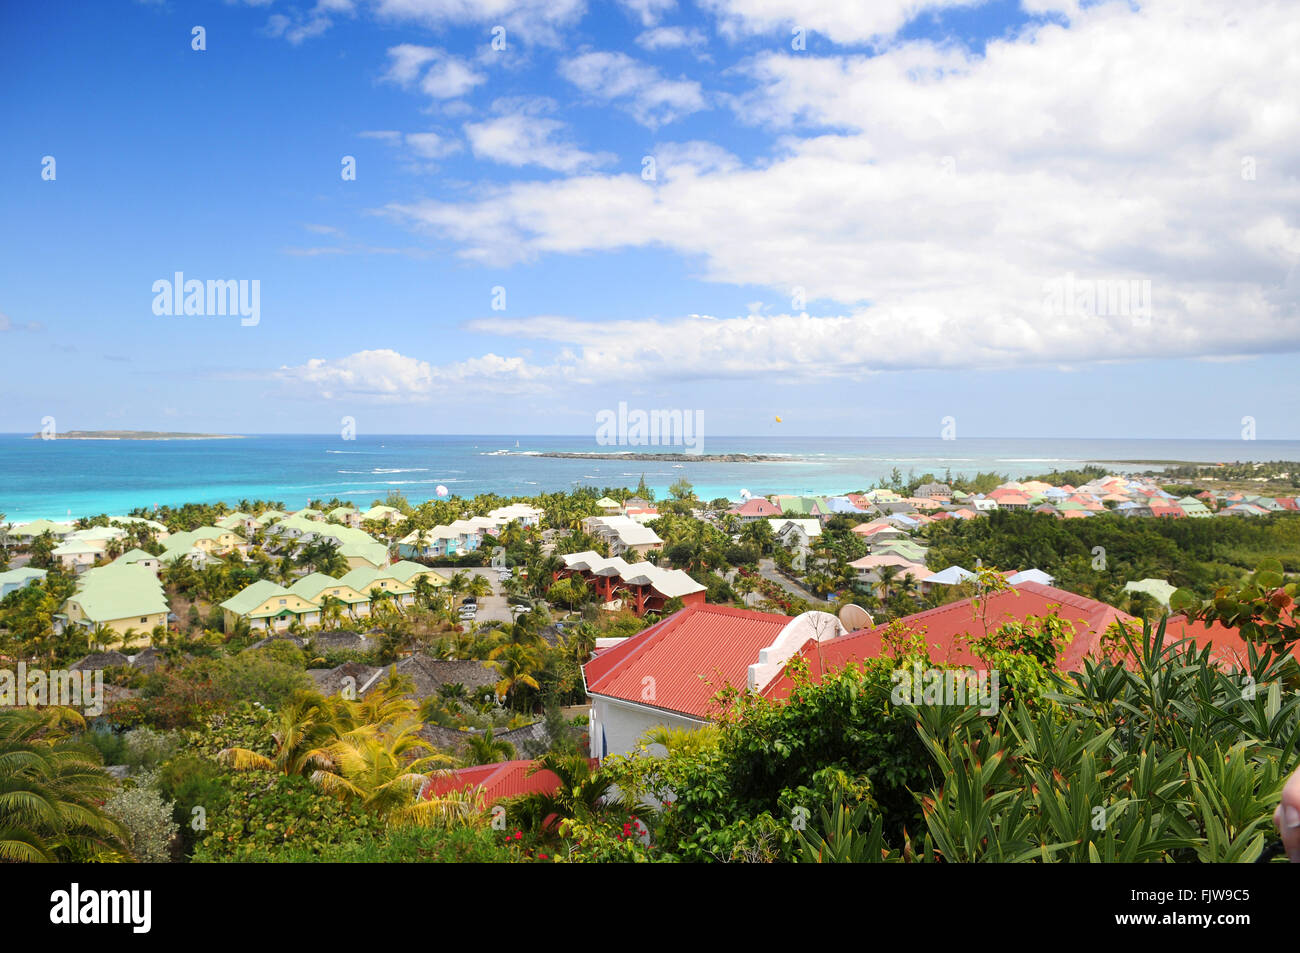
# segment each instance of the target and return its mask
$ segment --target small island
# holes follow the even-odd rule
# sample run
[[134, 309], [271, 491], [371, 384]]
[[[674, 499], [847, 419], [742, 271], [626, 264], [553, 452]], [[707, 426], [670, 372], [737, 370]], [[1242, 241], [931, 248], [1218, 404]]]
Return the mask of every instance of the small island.
[[204, 434], [172, 432], [117, 430], [85, 431], [75, 430], [50, 435], [40, 434], [31, 435], [33, 439], [84, 440], [198, 440], [221, 439], [242, 439], [242, 435], [214, 434]]

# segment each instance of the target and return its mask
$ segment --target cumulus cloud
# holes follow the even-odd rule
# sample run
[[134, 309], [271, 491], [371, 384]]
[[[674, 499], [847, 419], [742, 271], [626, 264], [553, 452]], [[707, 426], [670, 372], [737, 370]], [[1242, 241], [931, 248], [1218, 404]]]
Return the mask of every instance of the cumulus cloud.
[[559, 70], [561, 75], [589, 96], [603, 102], [614, 103], [627, 110], [641, 124], [653, 129], [707, 107], [700, 85], [692, 80], [674, 80], [664, 77], [657, 69], [620, 52], [593, 51], [581, 54], [562, 63]]
[[390, 348], [357, 352], [337, 359], [313, 358], [300, 365], [283, 365], [272, 376], [300, 396], [323, 399], [356, 399], [387, 403], [428, 399], [469, 384], [508, 393], [536, 379], [542, 373], [519, 357], [503, 357], [493, 354], [441, 365], [404, 355]]
[[416, 88], [434, 100], [446, 100], [459, 98], [487, 80], [486, 75], [475, 69], [469, 62], [438, 48], [407, 44], [401, 44], [388, 50], [389, 61], [387, 69], [381, 78], [406, 88]]
[[[950, 8], [977, 6], [986, 0], [821, 0], [700, 0], [701, 7], [716, 16], [720, 33], [733, 39], [785, 31], [788, 37], [790, 30], [796, 27], [814, 31], [840, 44], [861, 44], [889, 38], [917, 16]], [[1061, 0], [1034, 0], [1039, 3], [1050, 2], [1055, 6]]]
[[[1069, 10], [1071, 23], [1046, 22], [987, 46], [984, 56], [922, 42], [899, 44], [875, 56], [762, 54], [745, 63], [752, 91], [730, 102], [739, 119], [782, 136], [773, 156], [747, 164], [700, 144], [686, 144], [653, 184], [634, 174], [595, 175], [501, 186], [472, 201], [393, 203], [387, 211], [412, 226], [460, 243], [463, 257], [495, 265], [550, 255], [666, 247], [697, 263], [702, 278], [736, 285], [766, 287], [787, 303], [799, 293], [824, 316], [788, 326], [819, 341], [828, 328], [853, 346], [816, 352], [832, 363], [847, 353], [865, 366], [1015, 366], [1020, 363], [1257, 353], [1300, 346], [1296, 284], [1300, 211], [1300, 102], [1283, 91], [1300, 87], [1300, 25], [1288, 3], [1260, 1], [1245, 15], [1235, 0], [1148, 0], [1140, 10], [1116, 3]], [[1070, 277], [1080, 283], [1149, 282], [1150, 314], [1080, 314], [1048, 306], [1048, 289]], [[637, 67], [619, 54], [583, 54], [567, 70], [583, 87], [629, 98], [645, 84], [619, 80]], [[738, 340], [783, 320], [801, 322], [802, 307], [786, 305], [790, 315], [717, 324]]]
[[647, 51], [654, 52], [667, 49], [698, 48], [707, 45], [707, 38], [701, 29], [676, 26], [664, 26], [644, 31], [636, 37], [636, 43]]
[[519, 112], [465, 125], [465, 133], [475, 156], [515, 167], [534, 165], [554, 171], [571, 173], [613, 161], [615, 157], [607, 153], [596, 154], [585, 151], [563, 140], [564, 124], [559, 121]]
[[655, 26], [662, 18], [664, 14], [676, 7], [676, 0], [619, 0], [621, 6], [641, 22], [642, 26], [649, 27]]
[[400, 23], [411, 22], [437, 29], [453, 26], [488, 26], [501, 25], [507, 28], [508, 41], [528, 45], [536, 44], [557, 45], [563, 38], [563, 30], [576, 24], [586, 11], [584, 0], [377, 0], [373, 5], [378, 18]]

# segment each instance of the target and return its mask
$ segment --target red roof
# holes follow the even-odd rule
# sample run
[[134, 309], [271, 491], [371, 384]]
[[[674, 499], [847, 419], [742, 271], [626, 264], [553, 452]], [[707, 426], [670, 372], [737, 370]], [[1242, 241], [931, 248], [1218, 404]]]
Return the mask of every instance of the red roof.
[[[1166, 630], [1166, 644], [1182, 639], [1191, 639], [1200, 650], [1211, 646], [1211, 658], [1216, 662], [1237, 667], [1244, 667], [1248, 662], [1247, 644], [1238, 631], [1227, 627], [1218, 622], [1190, 621], [1182, 614], [1168, 618]], [[1290, 653], [1297, 658], [1297, 643], [1290, 647]]]
[[531, 760], [515, 760], [458, 769], [447, 774], [432, 776], [422, 795], [426, 800], [453, 791], [477, 788], [481, 789], [488, 805], [507, 798], [530, 793], [551, 793], [559, 788], [560, 778], [548, 769], [529, 774], [535, 762]]
[[702, 603], [682, 610], [590, 660], [583, 668], [588, 692], [708, 720], [716, 713], [712, 698], [728, 684], [744, 689], [748, 682], [748, 667], [758, 661], [759, 651], [770, 646], [793, 617]]
[[[1096, 647], [1100, 637], [1114, 621], [1136, 621], [1133, 617], [1104, 603], [1063, 590], [1033, 582], [1024, 582], [1010, 590], [991, 594], [985, 599], [988, 632], [992, 632], [1002, 623], [1053, 614], [1074, 624], [1074, 637], [1063, 653], [1058, 665], [1064, 670], [1079, 670], [1082, 658]], [[967, 666], [980, 671], [986, 666], [969, 649], [967, 636], [976, 637], [984, 633], [984, 622], [973, 616], [970, 598], [906, 617], [902, 620], [909, 630], [923, 634], [935, 663]], [[887, 627], [879, 626], [822, 642], [819, 650], [816, 644], [807, 644], [801, 653], [814, 680], [819, 680], [823, 671], [832, 672], [883, 654], [882, 639]], [[784, 672], [762, 692], [769, 698], [787, 698], [793, 683]]]
[[764, 498], [751, 498], [742, 505], [729, 511], [737, 515], [749, 517], [780, 516], [780, 510], [776, 505]]

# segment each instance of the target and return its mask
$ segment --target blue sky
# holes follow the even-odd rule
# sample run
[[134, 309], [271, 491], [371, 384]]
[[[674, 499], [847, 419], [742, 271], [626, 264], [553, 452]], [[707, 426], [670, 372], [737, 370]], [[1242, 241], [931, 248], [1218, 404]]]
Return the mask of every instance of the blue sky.
[[[600, 3], [577, 0], [327, 0], [299, 3], [166, 1], [4, 5], [0, 22], [0, 431], [112, 428], [247, 432], [334, 432], [345, 414], [370, 433], [590, 433], [601, 408], [701, 409], [711, 433], [765, 433], [777, 413], [792, 434], [934, 435], [951, 415], [964, 435], [1234, 438], [1251, 415], [1260, 438], [1300, 438], [1294, 355], [1300, 336], [1300, 128], [1297, 21], [1288, 3], [897, 0], [646, 0]], [[152, 283], [180, 271], [188, 278], [259, 281], [260, 319], [154, 315]], [[1122, 312], [1046, 304], [1068, 275], [1073, 287], [1134, 289]], [[206, 50], [191, 49], [193, 26], [204, 27]], [[356, 158], [355, 181], [340, 176], [344, 156]]]

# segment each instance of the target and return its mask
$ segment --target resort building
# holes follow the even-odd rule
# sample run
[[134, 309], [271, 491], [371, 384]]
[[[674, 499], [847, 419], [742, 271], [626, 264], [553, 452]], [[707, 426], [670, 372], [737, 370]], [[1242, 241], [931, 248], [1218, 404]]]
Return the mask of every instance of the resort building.
[[112, 561], [111, 565], [140, 565], [157, 575], [161, 567], [160, 557], [137, 548], [133, 548]]
[[147, 642], [151, 642], [150, 634], [155, 626], [166, 625], [169, 608], [161, 585], [155, 574], [142, 565], [118, 565], [114, 564], [87, 570], [79, 579], [74, 593], [64, 604], [62, 615], [66, 622], [92, 631], [101, 627], [119, 637], [133, 629]]
[[[288, 591], [322, 610], [320, 620], [324, 621], [324, 610], [328, 599], [338, 600], [342, 605], [342, 612], [352, 618], [368, 617], [370, 609], [370, 598], [368, 593], [362, 592], [340, 579], [318, 572], [314, 572], [298, 580], [288, 587]], [[353, 572], [363, 572], [367, 570], [356, 570]]]
[[754, 497], [728, 511], [739, 518], [741, 523], [749, 523], [761, 519], [769, 519], [781, 516], [781, 510], [776, 504], [764, 498]]
[[815, 539], [821, 535], [821, 524], [818, 518], [797, 519], [791, 518], [776, 518], [768, 521], [775, 539], [787, 548], [807, 549]]
[[362, 524], [367, 521], [382, 522], [392, 525], [399, 523], [405, 518], [401, 511], [394, 507], [383, 505], [376, 505], [360, 514]]
[[592, 551], [562, 556], [564, 567], [554, 574], [555, 579], [576, 576], [585, 580], [595, 591], [599, 599], [608, 606], [615, 603], [631, 609], [638, 617], [650, 612], [661, 612], [669, 600], [677, 598], [686, 606], [704, 604], [706, 588], [682, 570], [663, 569], [648, 562], [630, 564], [620, 557], [605, 558]]
[[246, 619], [253, 630], [281, 631], [287, 629], [296, 620], [307, 626], [318, 625], [320, 620], [320, 606], [296, 593], [268, 580], [259, 580], [219, 605], [224, 615], [224, 625], [227, 632], [232, 632], [238, 619]]
[[625, 516], [587, 517], [582, 523], [584, 532], [607, 541], [612, 556], [639, 555], [663, 549], [663, 541], [653, 530], [634, 519]]
[[19, 589], [44, 579], [47, 574], [47, 570], [27, 567], [0, 572], [0, 599]]
[[782, 674], [786, 662], [810, 642], [828, 641], [846, 633], [837, 617], [816, 611], [793, 617], [712, 605], [696, 605], [685, 609], [599, 653], [582, 667], [585, 685], [592, 702], [590, 721], [591, 753], [602, 759], [635, 751], [644, 734], [657, 726], [693, 730], [711, 722], [719, 713], [713, 697], [728, 686], [759, 693]]

